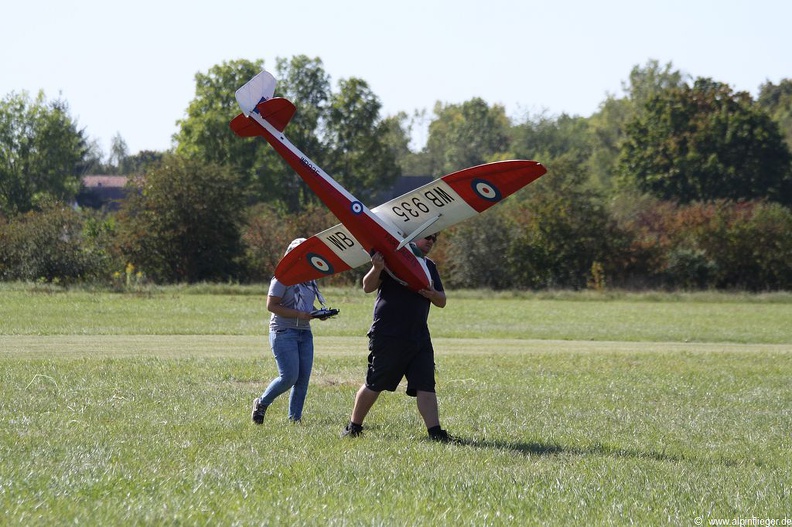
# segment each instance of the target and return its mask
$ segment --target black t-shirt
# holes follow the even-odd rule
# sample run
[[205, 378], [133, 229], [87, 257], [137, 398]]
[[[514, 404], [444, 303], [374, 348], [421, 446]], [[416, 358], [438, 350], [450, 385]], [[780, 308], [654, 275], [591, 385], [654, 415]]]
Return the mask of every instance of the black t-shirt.
[[[373, 320], [369, 334], [375, 333], [379, 336], [395, 336], [417, 340], [429, 337], [429, 329], [427, 324], [431, 301], [418, 293], [413, 291], [397, 282], [387, 271], [383, 270], [374, 307]], [[431, 259], [425, 259], [435, 290], [444, 291], [443, 286], [435, 264]]]

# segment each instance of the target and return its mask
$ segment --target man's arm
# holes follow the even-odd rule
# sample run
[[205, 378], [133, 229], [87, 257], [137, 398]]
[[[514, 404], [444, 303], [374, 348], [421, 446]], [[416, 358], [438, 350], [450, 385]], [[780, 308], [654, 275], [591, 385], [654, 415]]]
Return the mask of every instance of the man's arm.
[[375, 291], [378, 289], [381, 282], [381, 273], [385, 266], [383, 257], [381, 253], [377, 252], [371, 257], [372, 266], [371, 268], [364, 277], [362, 281], [363, 289], [365, 293], [370, 293]]
[[420, 294], [431, 301], [433, 305], [439, 308], [443, 308], [446, 306], [447, 300], [445, 293], [442, 291], [434, 290], [436, 289], [429, 287], [431, 288], [419, 291]]

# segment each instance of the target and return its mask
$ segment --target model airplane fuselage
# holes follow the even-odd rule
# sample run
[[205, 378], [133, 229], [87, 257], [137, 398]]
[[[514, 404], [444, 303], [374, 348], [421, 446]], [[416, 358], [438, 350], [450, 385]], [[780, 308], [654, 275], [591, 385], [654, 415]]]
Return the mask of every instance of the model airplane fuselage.
[[431, 288], [431, 278], [423, 256], [410, 242], [416, 238], [430, 235], [483, 211], [544, 174], [547, 170], [536, 161], [503, 161], [474, 167], [453, 173], [370, 210], [291, 143], [282, 132], [297, 110], [291, 102], [282, 98], [273, 97], [275, 80], [268, 72], [262, 72], [237, 91], [236, 97], [243, 112], [230, 122], [231, 129], [241, 137], [262, 136], [300, 176], [342, 223], [313, 236], [286, 255], [275, 269], [275, 277], [287, 286], [341, 272], [368, 263], [373, 252], [380, 252], [384, 257], [388, 272], [412, 290], [418, 291]]

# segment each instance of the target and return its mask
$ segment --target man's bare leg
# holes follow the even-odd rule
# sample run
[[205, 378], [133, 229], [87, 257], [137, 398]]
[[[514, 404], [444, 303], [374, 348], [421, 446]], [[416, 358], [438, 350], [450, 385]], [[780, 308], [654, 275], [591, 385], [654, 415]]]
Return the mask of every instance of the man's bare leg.
[[440, 424], [439, 419], [439, 413], [436, 392], [419, 391], [416, 394], [418, 410], [424, 421], [428, 430]]
[[362, 426], [363, 421], [381, 393], [371, 390], [364, 385], [363, 384], [356, 394], [355, 401], [351, 417], [351, 422]]

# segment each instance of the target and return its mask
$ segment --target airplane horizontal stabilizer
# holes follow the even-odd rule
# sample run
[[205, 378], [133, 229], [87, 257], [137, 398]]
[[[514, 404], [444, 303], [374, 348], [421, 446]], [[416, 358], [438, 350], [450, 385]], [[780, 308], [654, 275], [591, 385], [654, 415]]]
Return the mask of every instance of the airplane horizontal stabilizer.
[[249, 118], [244, 114], [238, 114], [230, 123], [230, 127], [235, 134], [241, 137], [254, 137], [263, 135], [262, 128], [258, 123]]
[[260, 114], [262, 118], [268, 122], [281, 133], [290, 121], [296, 112], [296, 108], [292, 102], [284, 98], [278, 97], [274, 97], [258, 104], [255, 111]]
[[[277, 131], [282, 132], [296, 112], [296, 107], [287, 99], [275, 97], [262, 102], [256, 107], [254, 111], [259, 114], [263, 119], [271, 124]], [[233, 131], [240, 137], [245, 137], [264, 136], [264, 128], [257, 122], [243, 113], [238, 115], [231, 121], [230, 126]]]

